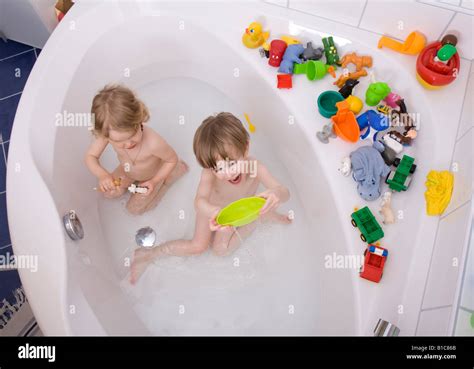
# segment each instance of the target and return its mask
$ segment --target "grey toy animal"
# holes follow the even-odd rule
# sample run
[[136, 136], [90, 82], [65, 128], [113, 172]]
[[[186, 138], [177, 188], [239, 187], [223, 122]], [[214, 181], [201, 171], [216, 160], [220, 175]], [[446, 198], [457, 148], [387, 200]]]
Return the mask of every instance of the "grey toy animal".
[[306, 47], [301, 57], [304, 61], [311, 60], [318, 60], [322, 58], [324, 52], [323, 48], [319, 47], [315, 49], [312, 45], [312, 42], [308, 42]]
[[329, 143], [329, 139], [330, 137], [334, 138], [337, 136], [336, 135], [333, 130], [333, 127], [331, 123], [327, 123], [329, 124], [324, 125], [321, 131], [317, 132], [316, 135], [319, 140], [323, 143]]

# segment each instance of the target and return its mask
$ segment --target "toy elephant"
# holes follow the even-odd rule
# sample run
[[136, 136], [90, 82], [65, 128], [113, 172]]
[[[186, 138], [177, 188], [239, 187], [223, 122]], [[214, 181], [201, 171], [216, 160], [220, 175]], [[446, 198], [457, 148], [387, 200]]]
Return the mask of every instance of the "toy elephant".
[[280, 66], [278, 70], [279, 73], [289, 74], [293, 74], [293, 67], [294, 63], [300, 64], [302, 61], [299, 56], [305, 51], [303, 45], [299, 44], [292, 44], [287, 47], [283, 56]]
[[381, 184], [381, 177], [385, 178], [390, 173], [390, 167], [385, 164], [380, 152], [377, 148], [371, 146], [363, 146], [352, 152], [350, 156], [353, 171], [352, 174], [353, 178], [357, 183], [357, 189], [360, 196], [367, 201], [372, 201], [378, 199], [381, 194], [380, 186]]
[[312, 60], [318, 60], [322, 58], [324, 52], [323, 48], [319, 47], [315, 49], [312, 45], [312, 42], [308, 42], [306, 47], [302, 55], [302, 59], [305, 61]]

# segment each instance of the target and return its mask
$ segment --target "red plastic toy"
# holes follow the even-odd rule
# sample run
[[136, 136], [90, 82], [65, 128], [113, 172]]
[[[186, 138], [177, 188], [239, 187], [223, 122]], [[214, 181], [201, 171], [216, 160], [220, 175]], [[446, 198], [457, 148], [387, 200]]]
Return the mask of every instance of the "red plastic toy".
[[279, 67], [286, 49], [287, 48], [287, 44], [282, 40], [274, 40], [270, 43], [269, 58], [269, 65], [275, 67]]
[[277, 87], [281, 89], [284, 88], [288, 89], [292, 88], [292, 75], [290, 74], [278, 74], [277, 77], [278, 82]]
[[360, 276], [361, 277], [374, 282], [378, 283], [382, 277], [385, 262], [388, 255], [388, 250], [375, 245], [369, 245], [364, 254], [365, 258], [364, 261], [364, 265], [361, 267]]

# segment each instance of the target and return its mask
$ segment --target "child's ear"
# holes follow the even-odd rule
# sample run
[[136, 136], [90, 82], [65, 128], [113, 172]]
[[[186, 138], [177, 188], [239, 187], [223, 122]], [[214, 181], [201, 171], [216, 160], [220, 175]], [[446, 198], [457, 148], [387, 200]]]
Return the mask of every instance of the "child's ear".
[[245, 156], [246, 158], [249, 154], [249, 151], [250, 143], [248, 143], [245, 151]]

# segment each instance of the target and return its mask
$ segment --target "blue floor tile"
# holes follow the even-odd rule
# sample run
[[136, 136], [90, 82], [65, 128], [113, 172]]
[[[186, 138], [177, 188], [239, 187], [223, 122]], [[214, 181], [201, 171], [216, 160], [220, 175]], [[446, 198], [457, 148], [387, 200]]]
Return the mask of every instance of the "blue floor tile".
[[16, 300], [13, 293], [15, 289], [19, 288], [21, 286], [21, 282], [17, 271], [13, 270], [14, 271], [7, 271], [1, 272], [2, 283], [0, 283], [0, 296], [8, 301], [12, 304], [16, 302]]
[[12, 243], [11, 242], [10, 235], [8, 225], [8, 223], [6, 205], [6, 195], [5, 193], [0, 195], [0, 246], [5, 246]]
[[31, 50], [32, 48], [31, 46], [10, 40], [7, 41], [9, 42], [4, 42], [4, 41], [0, 39], [0, 59], [2, 59], [23, 52], [27, 50]]
[[0, 255], [5, 256], [9, 255], [13, 255], [13, 250], [12, 245], [10, 245], [6, 246], [0, 247]]
[[11, 58], [5, 59], [0, 61], [0, 98], [2, 98], [22, 91], [25, 85], [32, 68], [36, 60], [35, 54], [33, 50], [27, 52]]
[[2, 145], [4, 144], [0, 144], [0, 193], [6, 191], [6, 166]]
[[17, 108], [21, 95], [19, 94], [0, 101], [0, 132], [2, 140], [5, 141], [9, 140], [13, 123]]

